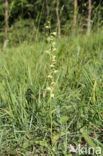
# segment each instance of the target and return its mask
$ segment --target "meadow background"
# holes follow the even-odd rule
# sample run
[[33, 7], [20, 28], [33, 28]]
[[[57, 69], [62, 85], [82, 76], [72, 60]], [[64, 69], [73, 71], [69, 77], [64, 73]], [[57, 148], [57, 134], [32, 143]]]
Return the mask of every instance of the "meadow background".
[[71, 144], [76, 148], [79, 144], [84, 146], [87, 145], [94, 148], [99, 147], [103, 148], [103, 28], [102, 26], [103, 22], [102, 17], [103, 3], [102, 1], [82, 0], [60, 0], [55, 0], [51, 2], [50, 0], [11, 0], [13, 1], [5, 0], [6, 1], [0, 0], [0, 20], [1, 18], [0, 27], [0, 155], [3, 156], [78, 156], [78, 154], [72, 153], [69, 150]]

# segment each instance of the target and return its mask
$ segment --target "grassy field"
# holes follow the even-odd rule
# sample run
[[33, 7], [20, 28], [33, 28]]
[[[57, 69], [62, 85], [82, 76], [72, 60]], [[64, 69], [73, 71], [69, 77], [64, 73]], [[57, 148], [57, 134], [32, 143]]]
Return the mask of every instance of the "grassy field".
[[[0, 155], [3, 156], [51, 156], [66, 156], [79, 155], [69, 153], [69, 148], [70, 144], [76, 147], [78, 144], [99, 147], [103, 148], [103, 30], [99, 31], [101, 32], [93, 33], [89, 36], [83, 35], [64, 37], [56, 41], [55, 49], [53, 53], [55, 63], [53, 63], [52, 57], [47, 54], [50, 44], [45, 41], [46, 40], [30, 44], [24, 43], [15, 47], [11, 47], [5, 50], [0, 49]], [[52, 79], [49, 78], [52, 74]], [[54, 65], [53, 69], [51, 65]]]

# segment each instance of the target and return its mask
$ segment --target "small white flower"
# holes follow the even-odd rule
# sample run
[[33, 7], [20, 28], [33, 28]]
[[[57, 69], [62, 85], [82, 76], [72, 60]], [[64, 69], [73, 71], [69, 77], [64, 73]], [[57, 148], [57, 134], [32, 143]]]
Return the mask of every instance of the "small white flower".
[[52, 76], [50, 75], [48, 75], [48, 78], [52, 78]]
[[52, 68], [54, 68], [54, 65], [52, 64], [49, 66]]
[[57, 61], [55, 60], [56, 56], [53, 56], [52, 59], [52, 61]]
[[43, 94], [43, 98], [47, 97], [46, 96], [46, 92], [44, 90]]
[[55, 65], [56, 63], [56, 61], [53, 61], [52, 64]]
[[44, 51], [48, 54], [50, 54], [49, 50]]
[[49, 29], [49, 26], [45, 26], [46, 29]]
[[52, 32], [51, 34], [55, 36], [56, 36], [56, 32]]
[[54, 98], [54, 94], [52, 92], [51, 97]]
[[54, 37], [52, 35], [50, 39], [52, 42], [54, 39]]
[[51, 44], [54, 46], [57, 44], [54, 42]]
[[56, 51], [56, 48], [53, 48], [53, 51]]
[[55, 70], [54, 73], [57, 73], [58, 71], [59, 70]]
[[55, 86], [55, 82], [52, 82], [51, 85], [54, 86]]
[[49, 87], [46, 89], [49, 91], [51, 91], [51, 88]]

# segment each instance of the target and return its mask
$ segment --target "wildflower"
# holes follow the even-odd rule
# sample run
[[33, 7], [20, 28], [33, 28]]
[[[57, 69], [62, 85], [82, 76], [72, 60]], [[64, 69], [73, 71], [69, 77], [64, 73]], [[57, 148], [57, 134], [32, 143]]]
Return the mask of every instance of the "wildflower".
[[54, 94], [51, 94], [51, 98], [54, 98]]
[[47, 39], [47, 42], [50, 42], [51, 38], [49, 36]]
[[54, 39], [54, 37], [52, 35], [50, 39], [52, 42]]
[[47, 97], [46, 96], [46, 92], [44, 90], [43, 94], [43, 98]]
[[45, 26], [46, 29], [49, 29], [49, 26]]
[[57, 73], [58, 71], [59, 70], [55, 70], [54, 73]]
[[56, 62], [57, 61], [53, 59], [52, 61], [53, 67], [55, 64]]
[[49, 50], [44, 51], [48, 54], [50, 54]]
[[51, 79], [53, 77], [51, 75], [47, 75], [49, 76], [47, 77]]
[[52, 32], [51, 34], [55, 36], [56, 36], [56, 32]]
[[57, 44], [54, 42], [51, 44], [54, 46]]
[[55, 82], [52, 82], [51, 85], [54, 86], [55, 86]]
[[55, 65], [56, 61], [52, 61], [53, 67]]
[[46, 89], [49, 91], [53, 90], [49, 87]]
[[50, 23], [49, 19], [47, 23], [50, 24]]
[[57, 61], [55, 60], [56, 56], [53, 56], [52, 59], [52, 61]]
[[46, 29], [50, 29], [50, 22], [47, 23], [49, 24], [45, 26]]
[[53, 48], [53, 51], [56, 51], [56, 48]]
[[52, 68], [54, 68], [54, 65], [52, 64], [49, 66]]

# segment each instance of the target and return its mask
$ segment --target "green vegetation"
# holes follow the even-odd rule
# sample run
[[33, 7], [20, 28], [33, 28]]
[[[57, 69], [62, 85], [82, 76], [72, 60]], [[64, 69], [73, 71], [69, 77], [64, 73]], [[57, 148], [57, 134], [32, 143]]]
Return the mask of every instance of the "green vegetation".
[[[103, 156], [103, 71], [103, 23], [102, 19], [103, 15], [103, 4], [102, 0], [52, 0], [0, 0], [0, 156], [75, 156], [84, 155]], [[82, 146], [85, 150], [81, 151]], [[98, 146], [101, 151], [98, 151]]]
[[[102, 70], [103, 64], [103, 32], [101, 28], [101, 32], [93, 33], [89, 36], [81, 35], [74, 36], [64, 37], [60, 39], [56, 39], [56, 51], [52, 51], [56, 58], [55, 68], [57, 71], [53, 78], [55, 82], [55, 86], [53, 89], [54, 96], [51, 101], [49, 93], [47, 89], [51, 83], [48, 77], [51, 71], [51, 59], [47, 52], [51, 44], [45, 40], [29, 43], [24, 42], [16, 47], [10, 47], [4, 50], [1, 49], [0, 56], [0, 151], [1, 155], [21, 155], [25, 156], [44, 155], [61, 155], [69, 156], [69, 145], [87, 144], [103, 148], [102, 141], [103, 133], [103, 74]], [[52, 139], [51, 136], [50, 102], [51, 104], [52, 128]], [[82, 132], [84, 128], [86, 132]]]

